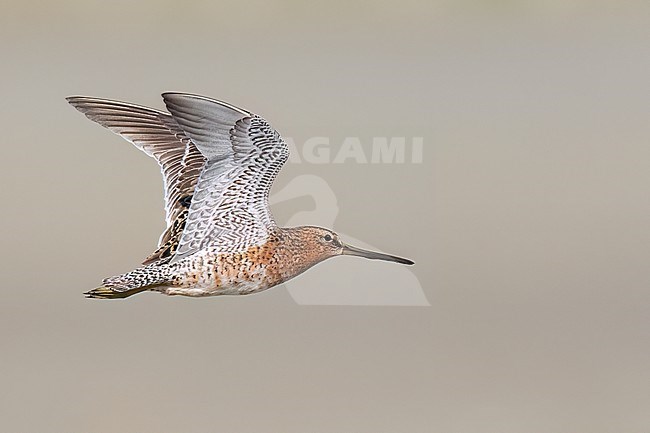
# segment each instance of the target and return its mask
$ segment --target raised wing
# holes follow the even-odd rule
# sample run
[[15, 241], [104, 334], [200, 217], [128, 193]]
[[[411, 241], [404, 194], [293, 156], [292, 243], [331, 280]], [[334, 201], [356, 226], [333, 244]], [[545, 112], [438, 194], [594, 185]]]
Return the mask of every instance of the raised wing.
[[163, 174], [166, 216], [167, 227], [160, 238], [157, 250], [144, 260], [145, 264], [171, 257], [179, 243], [198, 176], [206, 160], [169, 113], [137, 105], [105, 99], [74, 96], [65, 99], [87, 117], [121, 136], [157, 161]]
[[243, 251], [251, 246], [263, 244], [276, 226], [268, 206], [268, 196], [272, 183], [289, 155], [288, 147], [277, 132], [262, 118], [249, 112], [219, 101], [195, 95], [166, 92], [163, 96], [167, 108], [181, 128], [207, 160], [195, 189], [187, 221], [177, 251], [171, 262], [180, 260], [204, 248], [210, 248], [220, 252], [234, 252]]

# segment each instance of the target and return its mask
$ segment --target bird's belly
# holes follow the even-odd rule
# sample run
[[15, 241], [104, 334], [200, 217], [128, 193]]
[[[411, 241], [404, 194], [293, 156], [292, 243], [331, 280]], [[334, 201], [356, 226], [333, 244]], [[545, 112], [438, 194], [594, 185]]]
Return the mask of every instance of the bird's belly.
[[237, 267], [232, 261], [220, 256], [214, 257], [208, 256], [189, 264], [177, 273], [172, 285], [160, 289], [168, 295], [177, 295], [199, 297], [225, 295], [243, 295], [255, 293], [269, 288], [276, 284], [269, 277], [265, 266], [247, 266], [240, 262]]
[[176, 295], [196, 297], [200, 297], [226, 295], [245, 295], [259, 292], [272, 287], [263, 281], [247, 280], [236, 280], [230, 281], [224, 284], [210, 284], [206, 282], [191, 285], [181, 286], [170, 286], [162, 287], [158, 290], [168, 295]]

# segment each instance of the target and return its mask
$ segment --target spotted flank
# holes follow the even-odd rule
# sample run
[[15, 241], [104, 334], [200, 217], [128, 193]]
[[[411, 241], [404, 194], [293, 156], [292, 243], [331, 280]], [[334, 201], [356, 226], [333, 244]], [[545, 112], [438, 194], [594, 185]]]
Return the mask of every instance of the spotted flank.
[[143, 266], [124, 274], [104, 279], [102, 286], [85, 293], [86, 297], [100, 299], [120, 299], [145, 291], [156, 291], [164, 294], [200, 297], [228, 294], [233, 295], [256, 293], [286, 281], [325, 259], [340, 255], [352, 255], [413, 265], [410, 260], [381, 253], [368, 251], [344, 244], [333, 231], [317, 227], [280, 228], [276, 225], [268, 205], [268, 195], [273, 182], [289, 155], [288, 146], [265, 119], [248, 111], [220, 101], [201, 96], [181, 93], [164, 93], [163, 98], [167, 112], [127, 103], [105, 99], [77, 96], [67, 98], [68, 102], [87, 117], [126, 139], [157, 162], [162, 172], [167, 226], [160, 237], [157, 249], [143, 260]]

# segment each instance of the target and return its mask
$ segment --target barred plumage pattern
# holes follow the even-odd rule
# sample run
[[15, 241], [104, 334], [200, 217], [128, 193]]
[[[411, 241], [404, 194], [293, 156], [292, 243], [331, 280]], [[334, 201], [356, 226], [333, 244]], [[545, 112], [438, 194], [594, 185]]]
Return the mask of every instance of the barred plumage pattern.
[[169, 113], [127, 103], [87, 97], [69, 97], [68, 101], [89, 118], [125, 138], [159, 163], [164, 179], [167, 227], [161, 236], [156, 250], [143, 261], [144, 266], [124, 274], [104, 279], [103, 286], [86, 293], [89, 297], [110, 299], [127, 297], [144, 290], [155, 290], [169, 295], [206, 296], [225, 294], [249, 294], [272, 287], [297, 275], [319, 262], [336, 255], [349, 254], [412, 265], [410, 260], [343, 245], [333, 231], [317, 227], [278, 228], [270, 212], [268, 198], [273, 181], [289, 156], [288, 146], [266, 120], [259, 116], [226, 103], [197, 95], [174, 93], [164, 93], [163, 98]]
[[173, 276], [172, 270], [169, 266], [163, 265], [154, 265], [156, 264], [139, 268], [124, 274], [112, 277], [106, 278], [102, 282], [104, 286], [119, 291], [125, 291], [133, 289], [167, 283]]
[[251, 246], [263, 244], [276, 226], [268, 206], [268, 193], [277, 174], [288, 158], [288, 147], [277, 132], [261, 117], [248, 112], [207, 98], [165, 93], [163, 97], [169, 111], [207, 160], [195, 189], [186, 224], [172, 262], [177, 262], [203, 249], [224, 253], [242, 251]]

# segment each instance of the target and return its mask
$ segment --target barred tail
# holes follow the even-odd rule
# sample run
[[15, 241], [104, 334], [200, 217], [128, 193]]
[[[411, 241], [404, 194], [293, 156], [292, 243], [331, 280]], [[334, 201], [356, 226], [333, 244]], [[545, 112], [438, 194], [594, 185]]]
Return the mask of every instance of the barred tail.
[[139, 268], [125, 274], [107, 278], [103, 280], [103, 286], [84, 293], [88, 298], [105, 299], [114, 299], [125, 298], [138, 293], [151, 289], [169, 282], [170, 272], [166, 266], [152, 265]]

